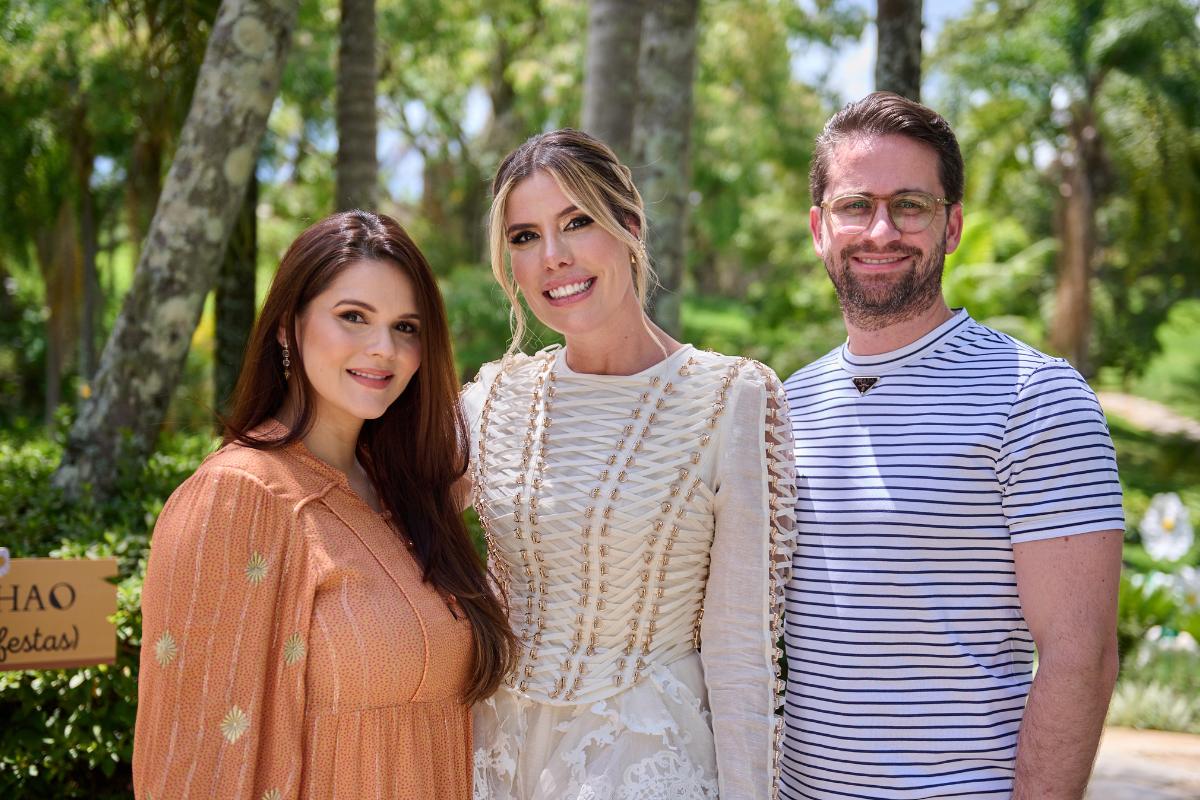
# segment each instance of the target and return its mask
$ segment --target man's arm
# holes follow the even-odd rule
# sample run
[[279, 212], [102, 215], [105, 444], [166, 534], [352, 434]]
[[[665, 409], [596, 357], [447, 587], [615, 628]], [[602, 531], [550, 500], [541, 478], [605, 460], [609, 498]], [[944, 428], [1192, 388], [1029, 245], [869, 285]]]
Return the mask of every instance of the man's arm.
[[1061, 537], [1014, 545], [1015, 569], [1022, 610], [1037, 647], [1039, 663], [1019, 732], [1013, 800], [1081, 800], [1085, 791], [1117, 673], [1116, 611], [1123, 538], [1121, 531], [1107, 531]]

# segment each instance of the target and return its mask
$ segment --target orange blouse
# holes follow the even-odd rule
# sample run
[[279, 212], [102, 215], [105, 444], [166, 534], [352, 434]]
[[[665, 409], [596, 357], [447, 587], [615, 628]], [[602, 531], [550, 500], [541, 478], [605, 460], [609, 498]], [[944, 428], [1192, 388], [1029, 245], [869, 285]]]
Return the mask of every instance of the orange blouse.
[[471, 721], [463, 701], [473, 644], [469, 622], [455, 619], [444, 599], [422, 579], [421, 567], [384, 516], [374, 513], [350, 487], [345, 476], [298, 444], [267, 452], [232, 444], [212, 455], [169, 499], [157, 523], [143, 591], [143, 640], [133, 767], [136, 796], [158, 800], [213, 797], [282, 800], [293, 798], [415, 798], [467, 800], [471, 797]]

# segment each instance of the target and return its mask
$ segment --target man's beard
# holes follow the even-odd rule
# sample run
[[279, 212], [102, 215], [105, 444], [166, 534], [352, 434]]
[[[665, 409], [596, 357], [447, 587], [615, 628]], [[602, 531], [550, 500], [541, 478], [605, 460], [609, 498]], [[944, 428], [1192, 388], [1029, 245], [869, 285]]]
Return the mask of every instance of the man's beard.
[[913, 258], [913, 266], [901, 274], [855, 274], [850, 266], [850, 256], [883, 252], [863, 245], [848, 245], [840, 251], [836, 265], [825, 259], [826, 270], [835, 287], [843, 311], [849, 322], [859, 329], [875, 331], [909, 320], [932, 306], [941, 295], [941, 283], [945, 258], [945, 242], [943, 238], [927, 255], [921, 249], [908, 245], [898, 244], [888, 247], [889, 254], [900, 253]]

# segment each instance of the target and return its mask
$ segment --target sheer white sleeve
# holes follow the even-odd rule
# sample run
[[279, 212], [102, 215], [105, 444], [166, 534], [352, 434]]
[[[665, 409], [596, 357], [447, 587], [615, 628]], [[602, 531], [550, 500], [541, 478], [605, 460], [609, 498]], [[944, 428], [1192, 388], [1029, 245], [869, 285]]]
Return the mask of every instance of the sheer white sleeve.
[[796, 492], [791, 434], [782, 387], [771, 369], [750, 361], [735, 381], [723, 423], [716, 491], [715, 531], [700, 629], [701, 651], [712, 716], [721, 797], [755, 800], [777, 796], [780, 725], [775, 713], [780, 689], [778, 644], [782, 625], [783, 589], [789, 574], [795, 542], [795, 510]]

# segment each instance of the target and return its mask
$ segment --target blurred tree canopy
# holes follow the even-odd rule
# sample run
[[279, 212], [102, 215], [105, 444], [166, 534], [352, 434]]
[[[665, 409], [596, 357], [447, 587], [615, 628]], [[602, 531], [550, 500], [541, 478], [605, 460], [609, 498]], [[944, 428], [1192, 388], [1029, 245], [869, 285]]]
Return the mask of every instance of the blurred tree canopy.
[[[1174, 301], [1197, 292], [1200, 276], [1195, 256], [1200, 240], [1200, 37], [1196, 22], [1200, 7], [1194, 0], [976, 0], [972, 10], [943, 29], [933, 63], [946, 74], [945, 108], [957, 128], [968, 161], [968, 211], [981, 208], [985, 218], [968, 217], [968, 231], [978, 249], [985, 227], [1000, 226], [1004, 245], [993, 254], [1001, 263], [1016, 255], [1032, 298], [1044, 299], [1051, 282], [1057, 288], [1052, 309], [1017, 305], [1008, 312], [1041, 324], [1047, 342], [1089, 374], [1094, 365], [1112, 367], [1126, 377], [1136, 374], [1155, 345], [1154, 333]], [[1026, 270], [1030, 257], [1040, 261], [1040, 269]]]
[[[943, 26], [922, 67], [924, 99], [947, 115], [961, 136], [968, 167], [967, 229], [962, 248], [948, 260], [946, 286], [953, 301], [1040, 347], [1062, 346], [1064, 251], [1085, 251], [1087, 290], [1072, 308], [1083, 309], [1086, 359], [1103, 378], [1133, 385], [1164, 338], [1155, 334], [1175, 301], [1200, 294], [1200, 211], [1196, 0], [981, 0]], [[218, 0], [40, 1], [0, 6], [0, 65], [11, 78], [0, 90], [0, 182], [11, 190], [0, 194], [0, 367], [0, 422], [32, 425], [89, 391], [96, 343], [104, 340], [125, 292], [187, 105]], [[700, 344], [754, 355], [784, 374], [833, 347], [842, 336], [835, 297], [809, 243], [807, 173], [813, 137], [841, 101], [828, 77], [810, 78], [801, 66], [858, 40], [877, 9], [858, 0], [702, 0], [698, 25], [686, 263], [682, 283], [684, 335]], [[503, 350], [507, 320], [488, 274], [483, 236], [490, 177], [502, 155], [533, 133], [582, 121], [589, 17], [587, 4], [556, 0], [375, 0], [380, 210], [397, 216], [426, 251], [444, 281], [464, 376]], [[300, 230], [335, 208], [339, 0], [303, 0], [291, 54], [258, 161], [255, 212], [260, 297], [284, 248]], [[201, 320], [169, 425], [205, 426], [213, 400], [214, 324], [210, 311]], [[1075, 187], [1081, 179], [1092, 200], [1076, 240], [1064, 228]]]

